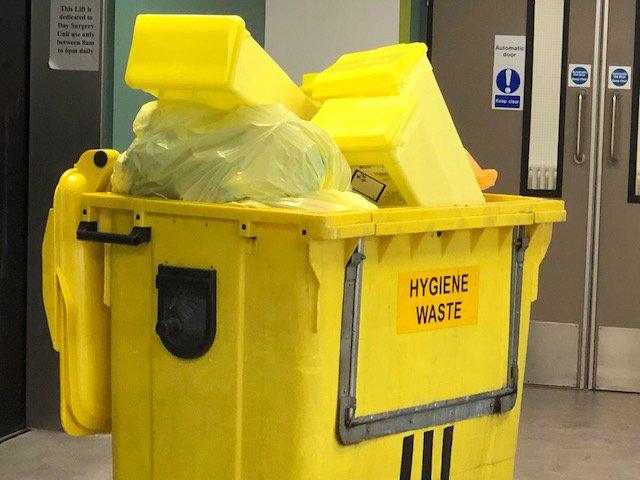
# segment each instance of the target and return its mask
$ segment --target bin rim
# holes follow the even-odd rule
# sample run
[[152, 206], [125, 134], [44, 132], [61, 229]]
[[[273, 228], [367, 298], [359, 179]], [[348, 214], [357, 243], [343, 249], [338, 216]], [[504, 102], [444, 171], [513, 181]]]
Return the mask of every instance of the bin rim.
[[[325, 212], [312, 212], [281, 208], [263, 208], [233, 204], [219, 204], [139, 197], [100, 192], [83, 194], [81, 203], [86, 217], [92, 217], [91, 208], [122, 210], [129, 210], [137, 214], [148, 213], [236, 221], [244, 226], [243, 231], [250, 232], [254, 229], [248, 225], [263, 224], [285, 224], [298, 226], [302, 235], [318, 239], [337, 239], [448, 231], [562, 222], [567, 218], [563, 200], [499, 194], [485, 194], [486, 203], [477, 205], [406, 207], [394, 207], [371, 211]], [[137, 224], [144, 225], [144, 218], [142, 214]]]

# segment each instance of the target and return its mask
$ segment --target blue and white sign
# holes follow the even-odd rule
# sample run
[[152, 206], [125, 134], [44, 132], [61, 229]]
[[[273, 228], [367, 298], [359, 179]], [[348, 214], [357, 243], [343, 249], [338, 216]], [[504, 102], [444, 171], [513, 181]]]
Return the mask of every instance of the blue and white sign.
[[608, 89], [631, 89], [631, 66], [609, 66], [609, 74]]
[[519, 89], [521, 83], [521, 79], [519, 73], [515, 70], [508, 68], [500, 71], [497, 76], [496, 81], [498, 88], [502, 93], [511, 94]]
[[591, 68], [592, 68], [590, 64], [569, 64], [568, 87], [581, 88], [591, 88]]
[[525, 68], [526, 60], [526, 36], [495, 35], [492, 99], [492, 109], [499, 110], [523, 110]]

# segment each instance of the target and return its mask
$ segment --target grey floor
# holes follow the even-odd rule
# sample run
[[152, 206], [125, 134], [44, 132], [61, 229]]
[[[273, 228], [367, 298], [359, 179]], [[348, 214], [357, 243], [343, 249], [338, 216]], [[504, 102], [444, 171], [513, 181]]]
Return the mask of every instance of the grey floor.
[[590, 392], [530, 387], [525, 390], [516, 465], [516, 480], [640, 480], [640, 395], [605, 392]]
[[[528, 387], [525, 391], [515, 480], [640, 480], [640, 395], [600, 392], [580, 392], [568, 390]], [[108, 436], [75, 439], [59, 433], [33, 431], [0, 444], [0, 480], [107, 480], [111, 478], [110, 441]]]

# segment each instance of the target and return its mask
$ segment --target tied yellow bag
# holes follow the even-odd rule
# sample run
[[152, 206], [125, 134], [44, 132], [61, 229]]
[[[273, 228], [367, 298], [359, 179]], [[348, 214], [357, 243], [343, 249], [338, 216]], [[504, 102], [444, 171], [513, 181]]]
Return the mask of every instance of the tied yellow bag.
[[162, 101], [147, 103], [140, 111], [134, 123], [135, 139], [129, 148], [118, 157], [112, 178], [112, 190], [116, 193], [215, 203], [241, 202], [261, 206], [278, 206], [308, 210], [333, 211], [376, 208], [371, 204], [350, 190], [350, 169], [344, 157], [331, 137], [320, 128], [299, 118], [282, 105], [240, 106], [227, 112], [207, 105], [176, 101]]

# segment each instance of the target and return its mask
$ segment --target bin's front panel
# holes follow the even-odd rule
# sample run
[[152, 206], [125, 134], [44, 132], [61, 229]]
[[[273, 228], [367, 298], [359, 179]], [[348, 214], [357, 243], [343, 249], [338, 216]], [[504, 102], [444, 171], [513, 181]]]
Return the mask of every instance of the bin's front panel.
[[[292, 224], [243, 223], [237, 220], [102, 209], [99, 216], [100, 231], [129, 232], [135, 223], [151, 228], [151, 243], [136, 247], [108, 245], [105, 296], [112, 308], [112, 351], [114, 474], [116, 480], [215, 479], [224, 480], [293, 480], [419, 478], [511, 480], [520, 404], [520, 394], [513, 410], [434, 427], [389, 435], [343, 446], [337, 433], [342, 306], [346, 264], [358, 240], [318, 240], [305, 237], [308, 231]], [[366, 238], [357, 380], [358, 416], [501, 388], [506, 382], [509, 324], [509, 306], [513, 227], [498, 227], [445, 233]], [[215, 273], [216, 307], [215, 339], [210, 349], [196, 359], [182, 359], [168, 351], [156, 332], [158, 300], [156, 280], [160, 265]], [[477, 286], [477, 293], [444, 302], [477, 302], [477, 317], [462, 325], [412, 332], [397, 314], [398, 295], [408, 274], [429, 272], [421, 276], [455, 275], [453, 268], [467, 274], [465, 286], [455, 280], [465, 295]], [[524, 364], [529, 304], [535, 291], [538, 264], [544, 253], [546, 235], [532, 234], [525, 269], [520, 333], [519, 366]]]
[[512, 227], [498, 229], [468, 230], [374, 238], [365, 243], [360, 324], [360, 339], [357, 378], [357, 416], [368, 415], [495, 391], [506, 387], [508, 370], [512, 247]]
[[[136, 214], [141, 214], [145, 225], [151, 228], [151, 243], [142, 247], [111, 245], [111, 283], [112, 327], [114, 477], [118, 480], [184, 479], [207, 478], [235, 479], [240, 450], [241, 372], [239, 355], [244, 293], [241, 275], [245, 245], [249, 240], [238, 235], [238, 222], [113, 210], [110, 231], [121, 232], [130, 230]], [[160, 338], [180, 327], [186, 336], [189, 324], [177, 326], [163, 323], [191, 321], [194, 325], [202, 323], [203, 316], [214, 316], [209, 327], [215, 327], [215, 338], [210, 348], [199, 349], [197, 358], [185, 358], [183, 350], [171, 353]], [[162, 275], [158, 275], [161, 266], [175, 267], [170, 290], [166, 286]], [[163, 292], [162, 328], [158, 328], [158, 286]], [[183, 303], [191, 301], [182, 292], [202, 293], [193, 309]], [[207, 288], [191, 288], [203, 281], [208, 284]], [[210, 299], [218, 304], [212, 309], [205, 305]], [[184, 276], [184, 290], [179, 284]], [[215, 283], [210, 280], [215, 270]], [[174, 319], [172, 309], [179, 313]]]
[[[484, 377], [485, 383], [476, 382], [474, 386], [483, 391], [502, 387], [506, 381], [506, 366], [508, 338], [510, 285], [513, 238], [512, 226], [473, 231], [459, 231], [454, 234], [462, 239], [433, 236], [406, 236], [383, 239], [379, 237], [365, 239], [365, 252], [360, 331], [360, 351], [358, 369], [356, 415], [360, 416], [360, 410], [376, 413], [393, 409], [398, 405], [408, 405], [407, 395], [412, 395], [416, 405], [434, 399], [444, 399], [464, 393], [469, 376], [465, 370], [478, 368], [470, 362], [485, 362], [483, 355], [491, 354], [500, 367], [493, 370], [496, 378]], [[531, 301], [535, 299], [539, 263], [543, 258], [550, 239], [551, 224], [529, 227], [525, 235], [532, 240], [525, 254], [520, 317], [517, 395], [514, 407], [507, 411], [362, 441], [358, 444], [343, 446], [333, 432], [325, 434], [325, 439], [334, 437], [334, 446], [319, 463], [318, 473], [301, 478], [317, 479], [326, 478], [367, 480], [373, 478], [476, 480], [512, 480], [518, 426]], [[423, 335], [476, 328], [472, 325], [428, 330], [422, 333], [398, 334], [395, 313], [396, 290], [389, 279], [374, 288], [375, 280], [366, 278], [377, 271], [382, 276], [401, 278], [410, 258], [419, 258], [418, 272], [475, 265], [489, 275], [485, 286], [481, 276], [478, 320], [476, 326], [496, 318], [501, 328], [484, 330], [487, 339], [478, 339], [481, 345], [471, 345], [472, 352], [457, 348], [453, 343], [458, 342], [466, 346], [463, 334], [450, 341], [450, 351], [441, 351], [440, 358], [430, 358], [432, 370], [442, 365], [449, 371], [450, 378], [438, 377], [443, 383], [431, 387], [417, 375], [403, 376], [402, 368], [414, 373], [420, 368], [413, 357], [424, 358], [428, 349], [440, 348], [435, 341], [421, 346], [422, 350], [406, 352], [389, 340], [393, 336]], [[321, 412], [317, 421], [310, 421], [307, 434], [332, 428], [332, 419]], [[373, 319], [383, 323], [390, 316], [393, 327], [380, 332], [367, 323]], [[309, 449], [320, 443], [315, 437], [303, 443]], [[389, 259], [388, 270], [383, 273], [379, 262]], [[446, 366], [454, 362], [459, 372]], [[489, 314], [493, 311], [501, 312], [499, 318]], [[471, 353], [479, 348], [478, 359]], [[325, 398], [319, 387], [318, 398]], [[492, 368], [487, 361], [482, 368]], [[377, 370], [366, 374], [366, 368]], [[462, 356], [460, 363], [455, 355]]]

